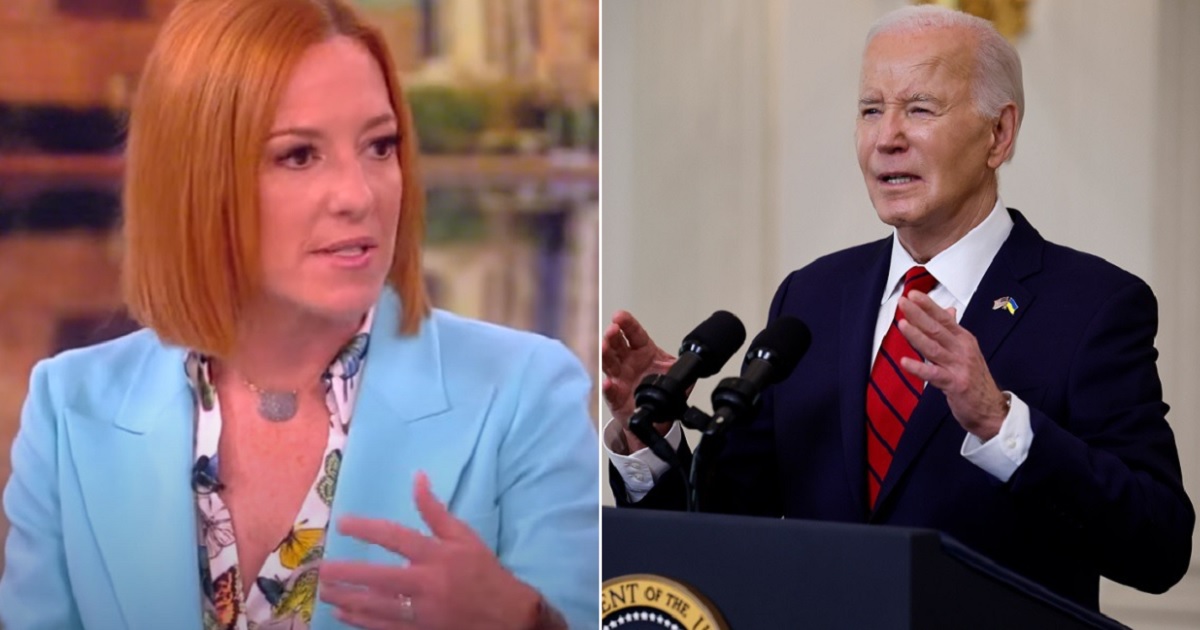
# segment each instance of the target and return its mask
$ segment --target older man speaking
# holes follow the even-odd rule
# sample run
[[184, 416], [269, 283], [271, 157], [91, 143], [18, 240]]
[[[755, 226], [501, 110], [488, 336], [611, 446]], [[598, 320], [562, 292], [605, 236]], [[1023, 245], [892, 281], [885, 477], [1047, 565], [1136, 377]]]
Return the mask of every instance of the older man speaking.
[[[731, 430], [705, 493], [707, 508], [731, 513], [924, 527], [942, 530], [1006, 566], [1089, 608], [1097, 609], [1100, 575], [1152, 593], [1166, 591], [1187, 571], [1195, 513], [1182, 485], [1178, 456], [1156, 367], [1157, 304], [1145, 282], [1099, 258], [1045, 241], [1017, 210], [1005, 208], [998, 195], [997, 171], [1013, 154], [1024, 106], [1020, 61], [1014, 48], [985, 20], [937, 7], [910, 7], [886, 15], [870, 31], [863, 57], [855, 137], [858, 159], [870, 198], [881, 220], [895, 229], [890, 238], [830, 254], [789, 275], [775, 294], [769, 317], [798, 316], [812, 329], [812, 349], [788, 379], [766, 391], [754, 422]], [[686, 497], [680, 480], [628, 430], [633, 389], [645, 374], [664, 371], [673, 361], [629, 313], [619, 312], [603, 336], [604, 393], [615, 420], [604, 430], [619, 504], [680, 510]], [[677, 425], [663, 431], [686, 467], [690, 454]]]

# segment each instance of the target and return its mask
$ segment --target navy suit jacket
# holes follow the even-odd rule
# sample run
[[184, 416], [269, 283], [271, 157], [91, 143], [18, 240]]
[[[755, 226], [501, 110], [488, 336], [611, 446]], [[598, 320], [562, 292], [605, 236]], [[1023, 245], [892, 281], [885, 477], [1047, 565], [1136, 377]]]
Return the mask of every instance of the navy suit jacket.
[[[1046, 242], [1019, 212], [1010, 210], [1015, 226], [985, 274], [960, 323], [975, 335], [997, 385], [1016, 394], [1029, 405], [1034, 439], [1026, 460], [1005, 484], [960, 456], [965, 433], [950, 412], [943, 392], [927, 387], [899, 444], [874, 511], [867, 508], [865, 401], [874, 329], [894, 241], [889, 238], [828, 255], [789, 275], [775, 294], [769, 317], [797, 316], [812, 329], [812, 347], [789, 378], [764, 393], [762, 410], [751, 424], [730, 430], [726, 447], [714, 461], [714, 478], [703, 490], [708, 509], [731, 513], [932, 528], [946, 533], [1009, 568], [1081, 604], [1097, 609], [1099, 575], [1146, 591], [1162, 592], [1178, 581], [1188, 568], [1195, 513], [1182, 485], [1179, 461], [1156, 366], [1157, 304], [1146, 283], [1100, 258]], [[668, 473], [637, 507], [680, 509], [685, 501], [678, 475]], [[991, 308], [995, 299], [1008, 296], [1019, 304], [1015, 314]], [[620, 476], [610, 475], [619, 502], [627, 497]], [[686, 467], [690, 456], [685, 443], [679, 451]]]

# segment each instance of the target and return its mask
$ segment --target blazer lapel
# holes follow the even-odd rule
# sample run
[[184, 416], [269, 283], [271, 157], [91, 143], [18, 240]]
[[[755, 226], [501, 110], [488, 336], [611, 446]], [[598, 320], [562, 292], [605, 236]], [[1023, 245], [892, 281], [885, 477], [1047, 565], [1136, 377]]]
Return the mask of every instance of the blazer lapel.
[[[1040, 270], [1044, 240], [1017, 210], [1009, 210], [1015, 224], [1009, 237], [1001, 247], [977, 288], [959, 323], [975, 336], [984, 359], [989, 361], [1007, 336], [1025, 314], [1036, 296], [1022, 285], [1021, 281]], [[875, 514], [879, 512], [891, 492], [940, 427], [954, 421], [943, 393], [933, 387], [927, 387], [912, 415], [901, 439], [877, 500]], [[992, 308], [998, 298], [1011, 298], [1018, 304], [1014, 312]]]
[[66, 423], [70, 455], [73, 460], [87, 516], [128, 628], [171, 627], [175, 628], [200, 627], [201, 621], [198, 548], [190, 473], [193, 451], [193, 401], [186, 383], [182, 350], [162, 348], [156, 340], [130, 378], [128, 390], [115, 394], [124, 398], [114, 409], [115, 415], [93, 409], [86, 411], [66, 410], [71, 417]]
[[[411, 490], [418, 470], [427, 473], [435, 495], [454, 510], [454, 496], [463, 470], [471, 459], [484, 415], [461, 417], [452, 410], [443, 371], [438, 316], [426, 318], [418, 335], [403, 337], [398, 334], [399, 299], [387, 290], [377, 309], [360, 393], [353, 415], [334, 500], [326, 546], [326, 559], [359, 560], [388, 564], [403, 564], [405, 560], [387, 551], [337, 533], [336, 520], [345, 515], [385, 519], [426, 533], [430, 533], [416, 508]], [[326, 604], [318, 602], [313, 622], [313, 629], [339, 627]], [[490, 396], [489, 392], [472, 392], [472, 396]]]
[[[1022, 285], [1022, 281], [1040, 271], [1045, 241], [1017, 210], [1009, 210], [1015, 224], [1009, 238], [998, 253], [995, 261], [988, 269], [960, 323], [975, 335], [985, 359], [990, 359], [1010, 332], [1028, 311], [1036, 296]], [[995, 308], [995, 301], [1001, 298], [1012, 298], [1016, 304], [1015, 312]]]
[[844, 327], [842, 332], [845, 348], [839, 358], [840, 399], [844, 456], [853, 504], [860, 507], [863, 516], [867, 514], [865, 425], [866, 421], [865, 400], [867, 381], [870, 369], [872, 343], [879, 305], [887, 275], [893, 239], [889, 238], [879, 242], [873, 256], [866, 260], [858, 276], [847, 279], [843, 288], [842, 309]]

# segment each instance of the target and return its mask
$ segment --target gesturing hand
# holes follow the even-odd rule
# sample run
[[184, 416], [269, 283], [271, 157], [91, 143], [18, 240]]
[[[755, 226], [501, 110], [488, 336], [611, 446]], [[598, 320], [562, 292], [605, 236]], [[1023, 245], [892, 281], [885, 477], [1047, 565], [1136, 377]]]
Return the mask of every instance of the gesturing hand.
[[419, 513], [432, 532], [431, 536], [390, 521], [346, 516], [338, 521], [339, 532], [354, 538], [383, 547], [408, 559], [410, 565], [403, 567], [362, 562], [325, 561], [320, 568], [320, 598], [336, 608], [335, 614], [343, 623], [370, 630], [401, 628], [460, 629], [483, 629], [528, 628], [535, 624], [540, 596], [534, 589], [518, 580], [503, 567], [493, 553], [468, 525], [451, 514], [432, 493], [426, 475], [419, 472], [414, 484], [414, 497]]
[[[643, 378], [650, 374], [667, 372], [677, 359], [659, 347], [633, 315], [623, 309], [615, 314], [610, 325], [604, 332], [602, 342], [602, 367], [605, 377], [602, 384], [602, 393], [613, 417], [625, 429], [625, 437], [631, 451], [642, 447], [641, 442], [628, 431], [628, 423], [635, 409], [634, 391]], [[659, 425], [662, 433], [669, 429], [671, 425]]]
[[957, 323], [954, 309], [943, 309], [924, 293], [913, 291], [900, 299], [899, 307], [906, 318], [898, 323], [900, 331], [927, 362], [904, 358], [900, 361], [902, 368], [941, 390], [945, 395], [952, 414], [964, 429], [985, 441], [996, 435], [1008, 412], [1008, 402], [995, 383], [974, 336]]

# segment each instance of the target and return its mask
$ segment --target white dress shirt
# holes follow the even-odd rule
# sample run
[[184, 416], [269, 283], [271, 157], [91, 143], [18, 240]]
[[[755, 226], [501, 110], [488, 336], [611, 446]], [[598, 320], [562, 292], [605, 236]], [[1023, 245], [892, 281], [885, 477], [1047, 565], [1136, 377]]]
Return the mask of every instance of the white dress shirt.
[[[1013, 222], [999, 197], [989, 216], [962, 238], [923, 265], [939, 282], [928, 295], [942, 308], [954, 307], [959, 322], [993, 259], [1012, 230]], [[968, 432], [960, 450], [961, 455], [1001, 481], [1007, 481], [1027, 457], [1033, 438], [1028, 405], [1007, 391], [1011, 401], [1009, 412], [996, 436], [985, 442]], [[603, 441], [610, 459], [625, 483], [629, 501], [640, 501], [670, 467], [646, 447], [627, 455], [620, 424], [611, 420], [604, 428]], [[894, 316], [903, 286], [903, 275], [916, 263], [900, 243], [894, 231], [891, 260], [878, 315], [870, 359], [871, 363]], [[676, 422], [665, 437], [674, 449], [678, 447], [682, 438], [681, 425]]]

